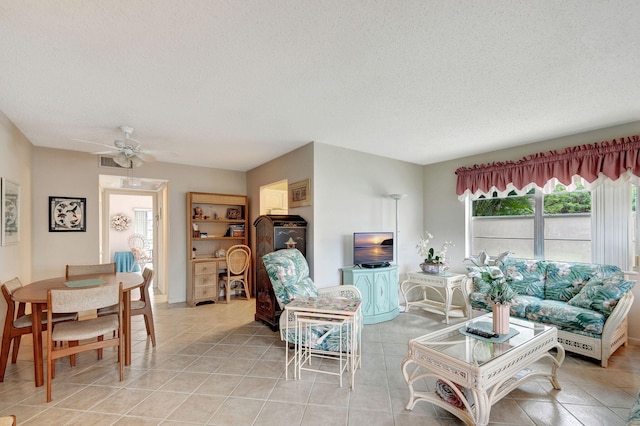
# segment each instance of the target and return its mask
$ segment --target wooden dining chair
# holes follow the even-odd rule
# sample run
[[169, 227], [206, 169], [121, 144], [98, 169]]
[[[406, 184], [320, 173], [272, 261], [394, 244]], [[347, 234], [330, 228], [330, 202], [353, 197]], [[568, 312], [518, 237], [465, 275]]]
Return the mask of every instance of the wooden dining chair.
[[113, 263], [103, 264], [72, 265], [66, 265], [66, 272], [65, 276], [69, 277], [81, 275], [97, 274], [106, 273], [116, 273], [116, 264], [114, 261]]
[[[152, 304], [150, 298], [149, 291], [153, 279], [154, 271], [149, 268], [144, 268], [142, 275], [144, 280], [144, 283], [140, 290], [140, 299], [131, 301], [130, 316], [132, 317], [138, 315], [144, 315], [144, 319], [147, 335], [151, 337], [152, 346], [156, 347], [155, 330], [153, 317]], [[96, 315], [101, 316], [111, 314], [117, 311], [117, 307], [116, 305], [105, 308], [99, 309]]]
[[[88, 351], [114, 347], [118, 348], [119, 380], [123, 381], [124, 347], [123, 330], [122, 326], [123, 312], [121, 301], [123, 296], [123, 285], [114, 283], [91, 287], [63, 289], [50, 289], [47, 294], [47, 326], [49, 330], [47, 334], [47, 382], [46, 399], [49, 403], [52, 398], [52, 381], [55, 377], [55, 360], [64, 357]], [[113, 305], [118, 305], [117, 313], [87, 319], [58, 323], [53, 323], [53, 315], [57, 313], [94, 310]], [[65, 347], [54, 347], [54, 341], [62, 341], [75, 342]], [[114, 337], [105, 339], [106, 334], [110, 336], [115, 332]]]
[[4, 416], [0, 417], [0, 426], [16, 426], [16, 416], [14, 415], [6, 415], [8, 416]]
[[[14, 302], [11, 295], [17, 290], [22, 287], [21, 281], [17, 277], [2, 284], [1, 290], [7, 305], [7, 312], [4, 325], [0, 358], [0, 382], [3, 382], [9, 355], [11, 345], [13, 342], [12, 363], [16, 363], [22, 335], [32, 334], [32, 318], [30, 314], [25, 314], [26, 303]], [[53, 316], [53, 322], [71, 321], [77, 318], [77, 314], [62, 313]], [[42, 328], [46, 331], [47, 323], [46, 318], [42, 318]]]
[[251, 298], [251, 294], [249, 286], [249, 282], [248, 278], [251, 255], [251, 249], [245, 245], [239, 244], [229, 248], [226, 253], [226, 273], [221, 274], [220, 278], [224, 280], [224, 286], [226, 298], [226, 302], [230, 303], [230, 294], [232, 287], [232, 283], [236, 283], [240, 285], [240, 287], [236, 287], [244, 290], [247, 300]]

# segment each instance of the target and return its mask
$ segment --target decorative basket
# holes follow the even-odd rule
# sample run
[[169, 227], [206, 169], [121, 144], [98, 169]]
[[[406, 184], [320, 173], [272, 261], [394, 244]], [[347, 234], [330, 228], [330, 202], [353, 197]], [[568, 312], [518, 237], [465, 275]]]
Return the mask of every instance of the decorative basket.
[[445, 272], [447, 268], [447, 266], [443, 264], [425, 263], [421, 263], [420, 266], [423, 272], [433, 274], [441, 274]]

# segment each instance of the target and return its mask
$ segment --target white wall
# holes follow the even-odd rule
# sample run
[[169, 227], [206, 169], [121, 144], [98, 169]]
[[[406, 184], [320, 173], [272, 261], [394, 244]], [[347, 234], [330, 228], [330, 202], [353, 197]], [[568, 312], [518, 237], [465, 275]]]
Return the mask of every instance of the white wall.
[[353, 232], [388, 231], [395, 232], [395, 201], [387, 196], [394, 193], [404, 193], [408, 196], [399, 202], [399, 224], [398, 249], [400, 280], [404, 272], [417, 270], [420, 260], [414, 248], [423, 230], [422, 179], [423, 167], [415, 164], [399, 161], [324, 144], [314, 143], [314, 159], [315, 181], [313, 194], [315, 271], [314, 278], [317, 287], [323, 287], [340, 284], [341, 280], [340, 268], [353, 265]]
[[[475, 164], [482, 164], [498, 161], [519, 160], [527, 155], [554, 150], [560, 150], [567, 147], [600, 142], [640, 133], [640, 121], [623, 125], [544, 141], [536, 143], [430, 165], [424, 166], [424, 227], [432, 232], [437, 239], [441, 238], [453, 241], [457, 245], [450, 250], [452, 257], [452, 270], [464, 271], [465, 215], [463, 202], [458, 201], [456, 193], [456, 179], [455, 170], [460, 167], [469, 167]], [[629, 332], [635, 343], [640, 344], [640, 301], [640, 285], [636, 285], [633, 290], [636, 301], [632, 307], [629, 319]]]
[[[19, 277], [23, 284], [28, 284], [31, 280], [32, 259], [31, 254], [32, 241], [31, 222], [31, 190], [32, 186], [31, 173], [31, 167], [32, 145], [14, 124], [0, 111], [0, 176], [20, 185], [20, 210], [19, 223], [20, 241], [16, 244], [4, 246], [0, 246], [0, 283], [7, 281], [15, 277]], [[0, 321], [4, 322], [7, 308], [4, 299], [0, 296]]]
[[[99, 227], [99, 197], [98, 174], [126, 175], [127, 171], [98, 167], [98, 160], [95, 155], [62, 150], [35, 147], [33, 158], [33, 169], [38, 171], [33, 174], [33, 259], [33, 279], [41, 279], [62, 274], [67, 263], [96, 263], [100, 261]], [[168, 303], [186, 301], [186, 192], [195, 191], [246, 195], [246, 173], [242, 172], [157, 162], [143, 165], [132, 172], [134, 177], [168, 180], [169, 196], [168, 212], [164, 212], [169, 223], [168, 286]], [[87, 232], [73, 233], [48, 232], [48, 196], [71, 196], [87, 198]]]
[[142, 195], [111, 194], [109, 204], [109, 218], [104, 218], [110, 221], [112, 216], [119, 214], [124, 214], [130, 218], [131, 224], [128, 230], [122, 231], [117, 231], [109, 226], [109, 258], [104, 261], [113, 261], [115, 252], [130, 251], [129, 242], [129, 238], [135, 233], [134, 222], [135, 214], [134, 209], [153, 209], [152, 203], [153, 199], [150, 195]]
[[[353, 233], [360, 231], [395, 231], [395, 201], [386, 196], [393, 193], [407, 193], [408, 197], [400, 202], [400, 271], [417, 270], [420, 261], [415, 251], [415, 245], [422, 232], [422, 166], [314, 142], [249, 171], [247, 175], [248, 192], [253, 199], [258, 200], [260, 187], [287, 178], [290, 183], [311, 177], [312, 206], [290, 209], [288, 213], [301, 215], [308, 223], [308, 240], [307, 251], [312, 277], [319, 288], [341, 283], [340, 268], [353, 264], [352, 243]], [[250, 207], [252, 222], [258, 216], [259, 206], [254, 205]], [[252, 241], [255, 241], [255, 231], [252, 226]]]

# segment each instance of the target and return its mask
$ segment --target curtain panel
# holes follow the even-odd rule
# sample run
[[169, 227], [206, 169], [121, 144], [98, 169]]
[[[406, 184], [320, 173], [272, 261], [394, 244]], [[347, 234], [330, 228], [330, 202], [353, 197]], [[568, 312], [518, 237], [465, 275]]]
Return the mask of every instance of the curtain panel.
[[589, 144], [530, 155], [518, 161], [497, 162], [469, 167], [461, 167], [456, 170], [457, 180], [457, 195], [460, 200], [464, 200], [467, 196], [476, 199], [483, 195], [489, 197], [495, 192], [500, 196], [505, 196], [513, 190], [518, 194], [524, 194], [535, 187], [545, 193], [551, 193], [557, 184], [561, 184], [572, 190], [580, 182], [587, 190], [592, 190], [607, 179], [613, 182], [631, 182], [637, 185], [640, 184], [640, 135], [635, 135], [594, 144]]

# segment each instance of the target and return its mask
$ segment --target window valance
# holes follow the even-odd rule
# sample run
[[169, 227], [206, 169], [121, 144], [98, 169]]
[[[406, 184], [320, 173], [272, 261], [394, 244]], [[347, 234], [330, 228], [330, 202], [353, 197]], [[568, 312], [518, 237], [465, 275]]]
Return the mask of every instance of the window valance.
[[462, 167], [456, 170], [457, 180], [457, 195], [462, 201], [468, 194], [474, 199], [484, 195], [489, 196], [494, 192], [504, 196], [512, 191], [522, 195], [535, 187], [546, 193], [552, 192], [557, 184], [562, 184], [570, 189], [580, 182], [588, 189], [592, 189], [608, 178], [613, 182], [623, 182], [630, 181], [636, 184], [640, 184], [640, 136], [635, 135], [615, 140], [570, 147], [560, 151], [552, 151], [530, 155], [518, 161], [497, 162], [469, 167]]

